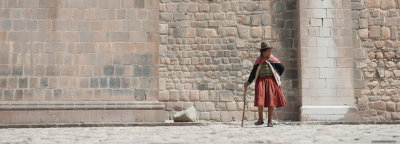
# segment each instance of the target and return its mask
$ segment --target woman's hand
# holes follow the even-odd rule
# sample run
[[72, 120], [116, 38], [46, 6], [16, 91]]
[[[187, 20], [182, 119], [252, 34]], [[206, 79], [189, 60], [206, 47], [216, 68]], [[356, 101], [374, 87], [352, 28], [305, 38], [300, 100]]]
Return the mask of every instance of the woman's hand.
[[248, 83], [250, 82], [246, 82], [244, 85], [245, 90], [248, 86], [250, 84]]

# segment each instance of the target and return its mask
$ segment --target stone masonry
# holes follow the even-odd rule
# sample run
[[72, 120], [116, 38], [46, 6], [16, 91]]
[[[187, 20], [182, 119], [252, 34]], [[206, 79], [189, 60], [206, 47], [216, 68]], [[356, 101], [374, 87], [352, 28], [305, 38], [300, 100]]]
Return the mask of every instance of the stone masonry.
[[[158, 0], [0, 0], [0, 94], [2, 122], [20, 122], [31, 116], [41, 115], [41, 122], [106, 122], [110, 121], [121, 122], [122, 115], [131, 116], [123, 121], [134, 121], [133, 117], [144, 117], [143, 112], [123, 111], [127, 109], [133, 110], [144, 105], [147, 110], [153, 105], [144, 104], [139, 106], [137, 101], [145, 101], [158, 102], [158, 46], [159, 37], [158, 32], [159, 16], [158, 12], [159, 6]], [[111, 109], [123, 109], [120, 111], [106, 112]], [[65, 110], [59, 110], [58, 105], [62, 105]], [[59, 111], [47, 111], [52, 109], [58, 109]], [[146, 121], [152, 121], [152, 118], [146, 118]], [[155, 106], [153, 110], [161, 109]], [[24, 110], [17, 112], [12, 110]], [[149, 110], [149, 114], [155, 111]], [[67, 115], [71, 115], [69, 120]]]
[[353, 37], [354, 46], [357, 70], [355, 74], [358, 78], [359, 85], [356, 90], [357, 102], [361, 117], [363, 121], [391, 121], [400, 119], [400, 36], [400, 17], [399, 12], [400, 4], [400, 0], [352, 0]]
[[[68, 0], [0, 0], [1, 12], [1, 31], [0, 82], [2, 101], [20, 101], [43, 100], [49, 101], [100, 100], [157, 100], [158, 88], [157, 46], [158, 37], [157, 33], [158, 23], [158, 4], [156, 0], [150, 1], [138, 0], [134, 1], [86, 0], [88, 1]], [[144, 97], [147, 92], [148, 97]]]
[[[169, 119], [177, 112], [195, 106], [199, 120], [216, 121], [240, 121], [243, 108], [243, 84], [248, 78], [254, 61], [259, 55], [260, 41], [269, 41], [275, 47], [272, 52], [284, 65], [286, 69], [282, 77], [283, 92], [288, 103], [283, 107], [274, 109], [274, 120], [297, 120], [392, 121], [400, 120], [400, 0], [0, 0], [0, 124], [67, 123], [104, 123], [159, 122]], [[258, 119], [257, 109], [254, 105], [254, 81], [247, 90], [248, 109], [244, 116], [248, 120]]]
[[[285, 120], [298, 120], [300, 101], [298, 94], [297, 41], [296, 0], [276, 0], [246, 1], [234, 0], [230, 1], [216, 0], [160, 0], [160, 95], [159, 100], [166, 103], [166, 110], [170, 112], [170, 117], [176, 112], [194, 105], [198, 112], [200, 120], [223, 121], [240, 120], [243, 107], [243, 84], [247, 79], [252, 68], [252, 64], [259, 55], [258, 49], [262, 40], [271, 41], [276, 48], [271, 52], [282, 61], [286, 68], [283, 77], [283, 90], [288, 104], [281, 108], [277, 108], [274, 114], [275, 118]], [[248, 105], [249, 111], [245, 114], [247, 119], [252, 120], [258, 117], [257, 110], [254, 106], [254, 81], [248, 91]]]
[[300, 60], [301, 70], [301, 83], [302, 88], [301, 93], [302, 97], [301, 120], [339, 120], [356, 121], [360, 119], [355, 105], [355, 101], [353, 80], [353, 65], [354, 61], [353, 56], [352, 37], [351, 9], [350, 0], [300, 0], [300, 45], [301, 56]]

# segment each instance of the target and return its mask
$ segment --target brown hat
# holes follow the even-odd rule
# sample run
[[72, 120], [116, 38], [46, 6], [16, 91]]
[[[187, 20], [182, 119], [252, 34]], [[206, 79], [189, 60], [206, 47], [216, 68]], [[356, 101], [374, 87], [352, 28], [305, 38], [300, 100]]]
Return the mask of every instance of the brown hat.
[[264, 41], [262, 42], [261, 43], [261, 47], [260, 52], [262, 52], [268, 49], [273, 48], [270, 44], [269, 42]]

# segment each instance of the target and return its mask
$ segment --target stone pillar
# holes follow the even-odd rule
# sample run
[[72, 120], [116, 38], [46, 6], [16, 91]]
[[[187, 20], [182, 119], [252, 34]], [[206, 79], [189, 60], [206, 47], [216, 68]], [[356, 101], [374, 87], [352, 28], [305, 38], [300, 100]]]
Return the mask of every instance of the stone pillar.
[[301, 70], [300, 74], [302, 102], [301, 113], [301, 121], [318, 120], [329, 120], [351, 121], [360, 120], [356, 109], [354, 101], [353, 72], [352, 28], [351, 9], [351, 0], [299, 0], [300, 38], [300, 66]]

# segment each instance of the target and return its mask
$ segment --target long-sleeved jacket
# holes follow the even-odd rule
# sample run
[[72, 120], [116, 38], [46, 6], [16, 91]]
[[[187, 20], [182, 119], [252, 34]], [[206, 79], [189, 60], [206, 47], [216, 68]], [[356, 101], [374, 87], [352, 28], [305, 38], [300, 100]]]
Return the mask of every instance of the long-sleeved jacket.
[[[283, 64], [274, 62], [275, 61], [268, 60], [271, 64], [275, 70], [279, 75], [280, 77], [283, 73], [285, 68], [284, 68]], [[254, 79], [255, 79], [258, 66], [260, 65], [258, 64], [256, 65], [254, 65], [251, 72], [248, 80], [249, 84], [251, 84]]]

